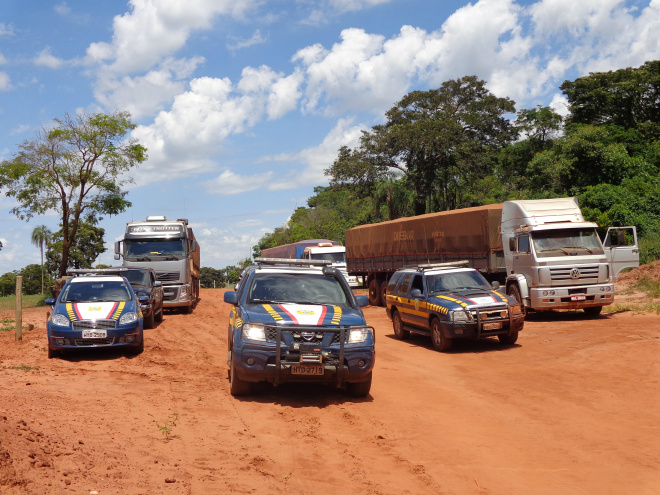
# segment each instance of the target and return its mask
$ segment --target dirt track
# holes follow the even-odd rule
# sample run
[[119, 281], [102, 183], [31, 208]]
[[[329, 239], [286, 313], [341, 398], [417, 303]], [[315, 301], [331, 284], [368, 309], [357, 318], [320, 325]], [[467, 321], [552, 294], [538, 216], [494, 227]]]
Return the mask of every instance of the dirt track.
[[580, 312], [531, 315], [515, 347], [503, 348], [496, 340], [459, 345], [449, 354], [436, 353], [424, 337], [396, 342], [384, 308], [366, 307], [364, 313], [377, 332], [377, 358], [370, 398], [355, 400], [332, 388], [304, 386], [262, 387], [257, 395], [239, 400], [229, 396], [226, 359], [227, 308], [220, 290], [203, 290], [200, 304], [192, 315], [169, 313], [157, 328], [145, 331], [145, 352], [136, 358], [108, 352], [86, 352], [61, 359], [46, 359], [45, 308], [24, 311], [24, 324], [33, 323], [36, 329], [24, 332], [23, 342], [15, 342], [14, 332], [0, 332], [0, 495], [119, 494], [389, 494], [653, 494], [660, 493], [660, 316], [655, 313], [616, 313], [589, 320]]

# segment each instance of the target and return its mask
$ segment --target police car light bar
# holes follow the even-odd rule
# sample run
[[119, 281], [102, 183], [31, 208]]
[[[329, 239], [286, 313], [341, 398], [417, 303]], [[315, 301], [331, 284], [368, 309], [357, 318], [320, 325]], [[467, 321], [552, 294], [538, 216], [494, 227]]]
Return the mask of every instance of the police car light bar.
[[418, 265], [418, 271], [422, 271], [426, 269], [445, 268], [465, 267], [469, 266], [469, 260], [460, 260], [460, 261], [440, 263], [430, 264], [422, 264]]
[[110, 268], [82, 269], [68, 269], [67, 274], [75, 276], [78, 275], [89, 275], [93, 274], [102, 275], [113, 274], [130, 270], [126, 267], [112, 267]]

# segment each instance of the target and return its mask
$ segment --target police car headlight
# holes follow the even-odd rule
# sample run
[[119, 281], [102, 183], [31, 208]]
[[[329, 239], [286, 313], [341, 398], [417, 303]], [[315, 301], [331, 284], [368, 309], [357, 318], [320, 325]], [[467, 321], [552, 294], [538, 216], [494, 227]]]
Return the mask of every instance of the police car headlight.
[[128, 312], [121, 316], [120, 321], [119, 319], [119, 324], [122, 325], [133, 323], [138, 320], [138, 314], [134, 312]]
[[244, 324], [242, 328], [242, 333], [243, 337], [247, 340], [255, 341], [259, 341], [263, 342], [266, 341], [266, 333], [264, 325], [248, 324]]
[[450, 312], [451, 318], [452, 321], [457, 322], [465, 322], [470, 320], [470, 318], [467, 312], [463, 310], [457, 310], [459, 311], [454, 311]]
[[350, 329], [348, 343], [360, 343], [365, 342], [369, 338], [371, 334], [371, 330], [368, 328], [362, 327], [358, 328]]
[[70, 320], [65, 316], [61, 314], [54, 314], [51, 320], [52, 324], [59, 326], [63, 326], [68, 327], [70, 324]]

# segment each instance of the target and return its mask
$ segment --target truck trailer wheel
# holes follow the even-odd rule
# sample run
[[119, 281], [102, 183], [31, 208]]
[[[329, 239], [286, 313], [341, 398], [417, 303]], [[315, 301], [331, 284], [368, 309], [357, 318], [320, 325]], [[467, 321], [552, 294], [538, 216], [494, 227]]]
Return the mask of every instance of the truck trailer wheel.
[[369, 283], [368, 292], [369, 304], [375, 306], [379, 306], [381, 301], [381, 294], [380, 285], [377, 280], [377, 279], [373, 278]]
[[445, 352], [450, 350], [452, 346], [453, 342], [452, 338], [445, 337], [441, 327], [440, 322], [438, 318], [433, 318], [431, 325], [431, 334], [432, 344], [435, 349], [441, 352]]
[[387, 306], [387, 290], [388, 282], [387, 280], [383, 280], [380, 285], [381, 299], [381, 306]]

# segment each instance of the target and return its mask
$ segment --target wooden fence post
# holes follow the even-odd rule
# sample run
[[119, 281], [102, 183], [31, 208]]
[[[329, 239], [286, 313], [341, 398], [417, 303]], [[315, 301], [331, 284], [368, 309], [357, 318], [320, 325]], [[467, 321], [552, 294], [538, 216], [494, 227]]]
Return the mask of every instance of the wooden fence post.
[[16, 323], [15, 340], [19, 341], [22, 340], [22, 278], [23, 278], [20, 274], [16, 279]]

